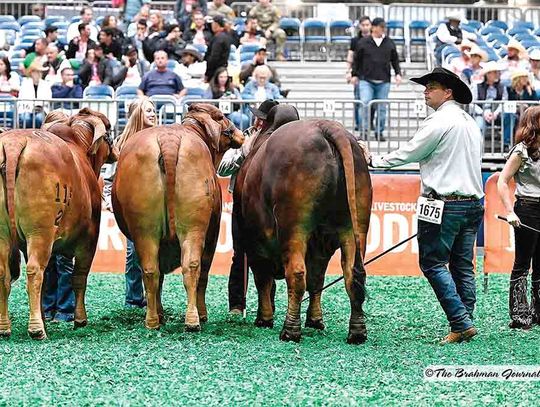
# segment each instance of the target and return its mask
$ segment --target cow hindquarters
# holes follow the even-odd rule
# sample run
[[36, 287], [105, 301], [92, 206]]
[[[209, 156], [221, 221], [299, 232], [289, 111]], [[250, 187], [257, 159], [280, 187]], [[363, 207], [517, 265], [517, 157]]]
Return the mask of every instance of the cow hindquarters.
[[200, 331], [200, 322], [199, 313], [197, 307], [197, 296], [199, 280], [201, 272], [201, 262], [205, 235], [195, 228], [184, 236], [180, 237], [181, 253], [181, 264], [183, 277], [183, 281], [187, 296], [187, 308], [185, 318], [185, 329], [188, 331]]
[[8, 311], [8, 303], [11, 287], [11, 278], [8, 259], [8, 254], [10, 250], [10, 243], [1, 239], [0, 244], [0, 337], [9, 337], [11, 334], [11, 324]]
[[365, 297], [365, 278], [366, 276], [360, 251], [356, 248], [355, 238], [352, 230], [340, 232], [341, 256], [341, 262], [345, 283], [346, 290], [350, 300], [351, 310], [351, 314], [349, 324], [349, 331], [347, 339], [347, 343], [352, 344], [360, 344], [365, 342], [367, 338], [367, 331], [362, 307]]

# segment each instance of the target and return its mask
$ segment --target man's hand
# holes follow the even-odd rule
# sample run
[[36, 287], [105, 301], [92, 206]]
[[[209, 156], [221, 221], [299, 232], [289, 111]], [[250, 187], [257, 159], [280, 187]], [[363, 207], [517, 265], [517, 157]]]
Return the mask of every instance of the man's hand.
[[257, 134], [256, 134], [246, 137], [246, 138], [244, 142], [241, 147], [241, 151], [243, 156], [246, 157], [248, 157], [247, 156], [251, 150], [254, 139], [256, 138]]
[[494, 120], [494, 116], [492, 112], [490, 111], [485, 111], [483, 115], [486, 122], [490, 123]]
[[369, 166], [370, 164], [371, 166], [371, 154], [368, 147], [367, 143], [361, 140], [357, 140], [358, 144], [362, 150], [365, 159]]
[[402, 79], [401, 75], [397, 74], [399, 75], [395, 75], [395, 78], [396, 86], [399, 86], [401, 84], [402, 80]]
[[517, 227], [521, 226], [521, 223], [519, 218], [513, 211], [509, 213], [506, 218], [507, 218], [507, 222], [513, 226], [513, 227]]
[[265, 37], [267, 38], [271, 38], [272, 34], [273, 33], [269, 30], [271, 29], [267, 29], [266, 31], [265, 29]]
[[352, 76], [351, 79], [351, 83], [355, 86], [357, 86], [359, 82], [359, 81], [358, 77], [354, 76]]
[[346, 78], [347, 83], [351, 83], [352, 75], [353, 74], [349, 71], [347, 71], [345, 75], [345, 80]]

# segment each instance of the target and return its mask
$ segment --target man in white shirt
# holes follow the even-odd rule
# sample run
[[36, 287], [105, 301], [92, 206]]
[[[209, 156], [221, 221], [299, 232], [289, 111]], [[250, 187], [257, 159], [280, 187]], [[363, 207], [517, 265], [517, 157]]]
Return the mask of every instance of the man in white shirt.
[[89, 24], [90, 28], [90, 39], [97, 43], [98, 30], [93, 20], [93, 11], [91, 7], [83, 7], [80, 13], [81, 19], [80, 21], [71, 23], [68, 28], [66, 36], [68, 42], [79, 35], [79, 24], [84, 23]]
[[442, 345], [471, 339], [477, 332], [473, 322], [473, 313], [476, 300], [476, 292], [473, 257], [477, 231], [483, 216], [483, 207], [480, 200], [483, 196], [481, 169], [483, 142], [482, 134], [474, 120], [458, 104], [470, 104], [473, 95], [467, 85], [454, 73], [443, 68], [435, 68], [431, 73], [410, 80], [425, 86], [425, 103], [436, 111], [425, 119], [413, 138], [401, 148], [385, 156], [371, 158], [371, 166], [377, 168], [389, 168], [413, 162], [419, 162], [423, 198], [419, 198], [420, 217], [430, 218], [426, 220], [418, 220], [419, 263], [421, 269], [433, 288], [450, 324], [451, 332], [441, 341]]
[[448, 16], [447, 18], [447, 22], [440, 24], [435, 34], [436, 42], [435, 56], [436, 56], [438, 65], [442, 64], [441, 55], [442, 50], [446, 44], [460, 45], [463, 40], [466, 39], [475, 42], [477, 38], [475, 34], [461, 29], [460, 25], [462, 18], [459, 12]]

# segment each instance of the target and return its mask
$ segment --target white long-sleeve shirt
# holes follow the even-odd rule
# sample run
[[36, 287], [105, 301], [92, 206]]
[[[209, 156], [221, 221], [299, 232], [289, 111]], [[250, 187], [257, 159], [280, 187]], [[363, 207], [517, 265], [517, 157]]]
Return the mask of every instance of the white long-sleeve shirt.
[[435, 191], [439, 196], [452, 195], [483, 197], [481, 169], [483, 145], [483, 137], [478, 126], [471, 116], [461, 109], [457, 103], [452, 100], [444, 103], [433, 113], [425, 119], [412, 139], [399, 149], [385, 156], [372, 158], [372, 166], [376, 168], [390, 168], [405, 164], [418, 162], [420, 166], [420, 173], [422, 184], [422, 191], [425, 195]]
[[[455, 44], [457, 40], [457, 37], [451, 35], [445, 23], [441, 23], [438, 28], [436, 32], [436, 37], [442, 42], [448, 44]], [[468, 39], [472, 41], [476, 41], [477, 37], [474, 33], [471, 33], [465, 30], [462, 30], [462, 39]]]

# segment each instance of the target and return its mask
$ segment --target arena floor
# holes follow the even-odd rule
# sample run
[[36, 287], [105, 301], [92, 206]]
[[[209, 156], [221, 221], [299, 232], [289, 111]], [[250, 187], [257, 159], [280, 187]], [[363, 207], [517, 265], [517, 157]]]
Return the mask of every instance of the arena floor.
[[435, 405], [538, 404], [539, 382], [426, 382], [422, 377], [423, 368], [431, 364], [506, 364], [539, 365], [540, 326], [528, 332], [507, 329], [507, 275], [490, 276], [490, 291], [486, 296], [479, 290], [477, 321], [480, 333], [470, 344], [439, 347], [436, 340], [446, 333], [445, 319], [426, 281], [421, 278], [395, 277], [369, 277], [369, 299], [367, 303], [369, 338], [366, 344], [359, 346], [346, 345], [348, 302], [342, 283], [330, 288], [323, 298], [327, 330], [323, 333], [305, 329], [301, 343], [284, 343], [277, 339], [285, 311], [285, 282], [278, 283], [276, 326], [273, 330], [253, 328], [256, 299], [252, 284], [248, 304], [250, 311], [247, 323], [228, 321], [226, 305], [226, 277], [212, 276], [208, 291], [210, 320], [200, 333], [183, 333], [184, 288], [178, 275], [166, 278], [164, 303], [169, 323], [159, 331], [147, 331], [143, 326], [144, 312], [123, 309], [123, 275], [98, 273], [91, 275], [87, 299], [90, 326], [76, 331], [69, 325], [48, 324], [49, 339], [44, 342], [34, 342], [26, 335], [27, 303], [24, 285], [19, 281], [14, 287], [10, 301], [13, 318], [13, 333], [11, 339], [0, 341], [0, 405], [315, 405], [352, 405], [369, 402], [378, 405]]

